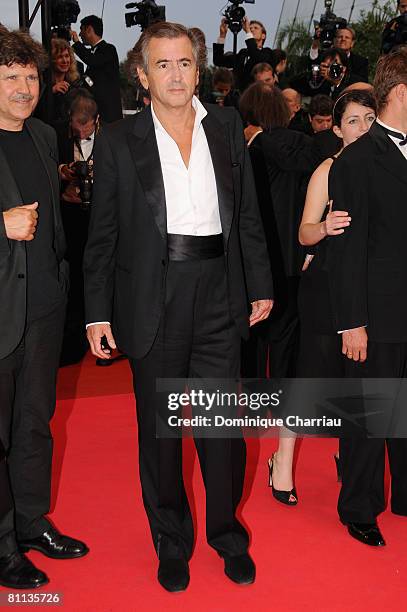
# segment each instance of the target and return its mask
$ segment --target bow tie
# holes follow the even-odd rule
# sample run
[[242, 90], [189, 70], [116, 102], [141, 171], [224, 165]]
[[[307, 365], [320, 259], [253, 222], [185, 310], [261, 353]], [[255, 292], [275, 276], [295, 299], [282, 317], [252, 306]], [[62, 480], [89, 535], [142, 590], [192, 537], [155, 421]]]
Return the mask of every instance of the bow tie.
[[397, 143], [401, 146], [407, 145], [407, 136], [405, 137], [402, 133], [394, 131], [386, 127], [382, 126], [381, 126], [386, 133], [391, 136], [399, 140], [401, 142]]

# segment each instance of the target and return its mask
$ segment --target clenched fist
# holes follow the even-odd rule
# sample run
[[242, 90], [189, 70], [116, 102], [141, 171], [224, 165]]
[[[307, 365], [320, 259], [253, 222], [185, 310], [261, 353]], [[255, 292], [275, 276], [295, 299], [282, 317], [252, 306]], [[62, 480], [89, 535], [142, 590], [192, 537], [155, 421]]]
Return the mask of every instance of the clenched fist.
[[23, 241], [29, 241], [33, 240], [36, 229], [38, 216], [37, 207], [38, 209], [38, 202], [34, 202], [33, 204], [18, 206], [3, 212], [5, 228], [7, 237], [12, 240]]

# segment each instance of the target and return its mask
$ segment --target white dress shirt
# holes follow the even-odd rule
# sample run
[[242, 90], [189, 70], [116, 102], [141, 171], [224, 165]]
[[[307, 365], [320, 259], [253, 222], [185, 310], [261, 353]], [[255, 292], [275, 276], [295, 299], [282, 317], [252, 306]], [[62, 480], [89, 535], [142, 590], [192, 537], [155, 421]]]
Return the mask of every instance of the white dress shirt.
[[192, 137], [192, 145], [188, 168], [185, 165], [177, 144], [164, 128], [155, 114], [153, 104], [151, 104], [151, 109], [159, 153], [164, 184], [167, 216], [167, 233], [176, 234], [204, 236], [222, 233], [220, 218], [218, 198], [215, 175], [211, 156], [202, 121], [207, 114], [206, 110], [195, 95], [192, 100], [192, 104], [195, 111], [195, 119]]
[[80, 150], [78, 147], [75, 140], [74, 147], [74, 161], [85, 161], [89, 159], [93, 150], [94, 144], [94, 139], [95, 133], [93, 132], [89, 138], [80, 140]]

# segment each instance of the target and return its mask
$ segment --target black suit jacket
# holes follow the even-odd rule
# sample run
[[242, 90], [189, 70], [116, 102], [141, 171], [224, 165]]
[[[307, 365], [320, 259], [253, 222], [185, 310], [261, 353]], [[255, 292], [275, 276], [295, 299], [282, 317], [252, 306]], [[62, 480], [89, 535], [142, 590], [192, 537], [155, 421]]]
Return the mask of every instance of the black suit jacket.
[[[22, 337], [24, 332], [26, 316], [27, 267], [26, 262], [26, 241], [9, 240], [6, 235], [3, 217], [0, 213], [0, 330], [0, 359], [5, 357], [15, 349]], [[32, 138], [47, 173], [51, 192], [54, 217], [54, 248], [59, 265], [61, 287], [66, 291], [68, 274], [67, 265], [63, 258], [65, 250], [65, 241], [61, 218], [59, 198], [58, 156], [55, 131], [50, 127], [37, 119], [31, 118], [26, 121], [26, 126]], [[0, 148], [0, 212], [22, 204], [22, 197], [14, 179], [2, 148]], [[22, 164], [24, 160], [24, 154], [22, 150]]]
[[[134, 358], [141, 358], [148, 352], [154, 341], [163, 309], [168, 262], [166, 208], [164, 185], [151, 111], [149, 107], [134, 117], [104, 128], [98, 138], [95, 150], [95, 181], [88, 242], [84, 259], [86, 315], [87, 322], [112, 321], [114, 334], [119, 347]], [[226, 261], [231, 315], [242, 336], [248, 338], [248, 320], [247, 297], [251, 301], [272, 297], [272, 281], [264, 235], [259, 213], [250, 163], [239, 116], [234, 109], [207, 105], [208, 114], [203, 122], [215, 172]]]
[[224, 54], [224, 44], [213, 43], [213, 62], [215, 66], [222, 67], [233, 68], [235, 76], [237, 90], [243, 91], [251, 82], [251, 72], [255, 65], [259, 63], [267, 63], [273, 66], [274, 61], [274, 57], [272, 49], [265, 47], [259, 49], [254, 38], [250, 38], [246, 40], [246, 48], [240, 50], [237, 54], [236, 60], [232, 54]]
[[368, 82], [369, 70], [368, 58], [356, 54], [351, 51], [348, 60], [349, 60], [348, 71], [353, 74], [355, 78], [360, 76], [359, 81]]
[[73, 49], [78, 56], [87, 66], [86, 73], [92, 80], [94, 84], [91, 91], [94, 96], [98, 106], [100, 117], [103, 122], [115, 122], [123, 117], [121, 101], [119, 63], [117, 52], [114, 46], [102, 40], [97, 46], [94, 52], [79, 41], [73, 44]]
[[407, 216], [407, 161], [379, 124], [374, 124], [368, 133], [346, 148], [332, 167], [330, 186], [334, 209], [347, 210], [352, 218], [351, 224], [342, 235], [336, 236], [327, 243], [327, 263], [335, 325], [338, 331], [366, 325], [369, 339], [380, 342], [407, 342], [407, 242], [406, 238]]

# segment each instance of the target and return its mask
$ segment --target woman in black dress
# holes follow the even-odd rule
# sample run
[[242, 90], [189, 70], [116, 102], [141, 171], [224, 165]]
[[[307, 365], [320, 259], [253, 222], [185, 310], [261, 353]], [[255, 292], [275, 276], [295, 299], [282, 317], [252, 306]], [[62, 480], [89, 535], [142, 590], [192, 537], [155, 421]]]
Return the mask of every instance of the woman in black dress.
[[[341, 355], [341, 337], [336, 331], [333, 323], [325, 264], [326, 237], [343, 233], [352, 221], [346, 211], [331, 211], [332, 203], [329, 196], [329, 174], [332, 165], [339, 154], [327, 159], [316, 169], [309, 182], [304, 210], [299, 231], [299, 242], [306, 247], [318, 245], [316, 255], [306, 255], [300, 286], [298, 303], [301, 328], [300, 341], [296, 375], [302, 378], [339, 378], [343, 377], [346, 358]], [[335, 134], [343, 140], [343, 148], [350, 144], [369, 130], [375, 120], [376, 110], [375, 100], [370, 92], [365, 90], [353, 90], [343, 94], [336, 102], [333, 113]], [[273, 455], [269, 464], [275, 483], [277, 475], [290, 475], [284, 487], [288, 492], [292, 486], [292, 465], [296, 436], [287, 430], [281, 434], [278, 452]]]

